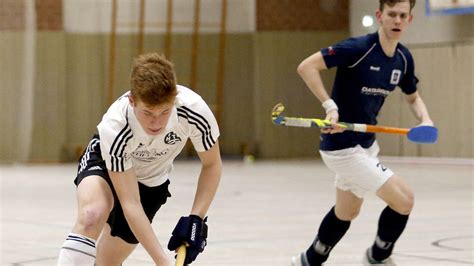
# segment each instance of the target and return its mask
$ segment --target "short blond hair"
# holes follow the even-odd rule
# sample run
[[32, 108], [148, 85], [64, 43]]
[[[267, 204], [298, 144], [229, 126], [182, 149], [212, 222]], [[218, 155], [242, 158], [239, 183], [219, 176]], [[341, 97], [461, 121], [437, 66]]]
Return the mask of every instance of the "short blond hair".
[[175, 73], [173, 64], [164, 57], [164, 56], [157, 53], [149, 53], [141, 55], [134, 59], [130, 77], [131, 93], [132, 98], [136, 100], [141, 101], [146, 105], [150, 106], [154, 106], [174, 101], [177, 94]]
[[379, 0], [379, 10], [382, 11], [383, 11], [384, 7], [385, 4], [391, 7], [398, 3], [403, 2], [409, 2], [410, 4], [410, 12], [414, 7], [416, 3], [416, 0]]

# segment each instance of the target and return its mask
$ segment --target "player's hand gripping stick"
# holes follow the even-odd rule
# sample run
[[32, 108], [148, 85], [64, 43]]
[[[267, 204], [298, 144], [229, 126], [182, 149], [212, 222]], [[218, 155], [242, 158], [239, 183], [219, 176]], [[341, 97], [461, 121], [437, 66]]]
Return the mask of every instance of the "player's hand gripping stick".
[[[168, 244], [168, 249], [172, 251], [177, 249], [183, 246], [183, 243], [186, 243], [184, 255], [184, 264], [180, 265], [186, 265], [191, 263], [195, 260], [199, 253], [203, 251], [207, 243], [207, 234], [208, 228], [206, 223], [207, 217], [203, 219], [196, 215], [191, 215], [186, 217], [181, 217], [178, 222], [172, 233], [171, 237]], [[178, 250], [177, 257], [183, 256], [183, 251]]]

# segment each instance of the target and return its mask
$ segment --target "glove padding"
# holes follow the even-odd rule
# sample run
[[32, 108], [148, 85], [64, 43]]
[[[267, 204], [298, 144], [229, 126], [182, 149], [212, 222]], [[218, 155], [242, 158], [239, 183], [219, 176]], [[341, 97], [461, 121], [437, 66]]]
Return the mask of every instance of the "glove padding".
[[185, 264], [190, 264], [196, 259], [197, 255], [203, 251], [207, 243], [207, 234], [208, 228], [206, 223], [207, 217], [203, 220], [203, 219], [196, 215], [191, 215], [186, 217], [181, 217], [178, 222], [172, 233], [171, 237], [168, 244], [168, 249], [171, 251], [177, 250], [183, 244], [187, 243], [186, 252]]

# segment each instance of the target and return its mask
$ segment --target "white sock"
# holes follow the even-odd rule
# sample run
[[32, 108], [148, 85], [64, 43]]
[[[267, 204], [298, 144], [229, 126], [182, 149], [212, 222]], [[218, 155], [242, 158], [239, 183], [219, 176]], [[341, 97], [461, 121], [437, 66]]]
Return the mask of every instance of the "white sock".
[[66, 240], [61, 248], [58, 259], [58, 266], [71, 265], [84, 265], [93, 266], [95, 263], [96, 253], [95, 240], [89, 238], [80, 234], [70, 233]]

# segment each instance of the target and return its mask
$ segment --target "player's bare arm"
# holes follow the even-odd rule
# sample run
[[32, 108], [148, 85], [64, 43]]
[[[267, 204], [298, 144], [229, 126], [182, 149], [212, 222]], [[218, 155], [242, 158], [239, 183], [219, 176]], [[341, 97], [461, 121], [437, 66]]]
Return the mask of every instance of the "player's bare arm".
[[125, 217], [133, 233], [154, 261], [156, 265], [172, 265], [167, 255], [164, 251], [154, 233], [141, 204], [140, 199], [137, 180], [133, 168], [131, 168], [123, 172], [117, 172], [109, 171], [110, 176], [118, 197], [122, 206]]
[[325, 88], [320, 75], [320, 71], [327, 68], [322, 55], [321, 52], [316, 52], [301, 62], [298, 67], [297, 70], [298, 73], [304, 81], [313, 94], [322, 102], [326, 101], [330, 98]]
[[207, 236], [208, 228], [206, 223], [207, 219], [205, 217], [208, 209], [214, 197], [221, 177], [222, 165], [218, 143], [217, 140], [213, 147], [204, 152], [197, 152], [202, 164], [197, 189], [193, 205], [190, 216], [185, 217], [181, 217], [172, 233], [168, 246], [168, 250], [176, 250], [185, 243], [187, 244], [186, 251], [186, 256], [184, 262], [186, 265], [191, 263], [195, 260], [199, 253], [203, 252], [207, 242]]
[[322, 81], [320, 73], [321, 70], [327, 69], [326, 64], [320, 51], [318, 51], [307, 58], [300, 63], [297, 69], [298, 73], [303, 80], [311, 91], [321, 102], [326, 111], [326, 119], [334, 123], [332, 129], [326, 129], [320, 130], [324, 133], [339, 133], [345, 130], [341, 128], [335, 123], [339, 121], [339, 115], [338, 111], [337, 106], [331, 99]]
[[201, 161], [202, 165], [195, 197], [191, 213], [200, 217], [204, 218], [214, 197], [218, 187], [220, 180], [222, 169], [222, 163], [220, 153], [219, 144], [217, 141], [212, 148], [204, 152], [198, 152], [198, 155]]
[[410, 106], [411, 110], [416, 118], [418, 119], [421, 125], [433, 126], [433, 122], [430, 117], [427, 109], [425, 104], [418, 91], [415, 92], [411, 94], [407, 95], [406, 94], [406, 99]]

